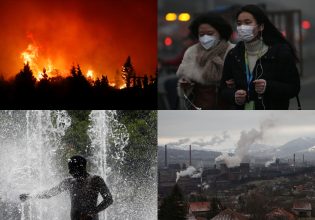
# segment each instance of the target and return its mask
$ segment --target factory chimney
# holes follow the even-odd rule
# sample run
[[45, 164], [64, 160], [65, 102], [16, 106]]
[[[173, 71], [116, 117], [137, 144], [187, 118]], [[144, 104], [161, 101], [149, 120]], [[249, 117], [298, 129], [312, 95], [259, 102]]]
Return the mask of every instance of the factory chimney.
[[167, 160], [167, 145], [165, 145], [165, 167], [166, 169], [168, 165]]
[[189, 166], [192, 166], [191, 157], [191, 145], [189, 145]]
[[295, 173], [295, 168], [296, 164], [295, 161], [296, 163], [295, 158], [295, 153], [293, 156], [293, 161], [294, 171]]

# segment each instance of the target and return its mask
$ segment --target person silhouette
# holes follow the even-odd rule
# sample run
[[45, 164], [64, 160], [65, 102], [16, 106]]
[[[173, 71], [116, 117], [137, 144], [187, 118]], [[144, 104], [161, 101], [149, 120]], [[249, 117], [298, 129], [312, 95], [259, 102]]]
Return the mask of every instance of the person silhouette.
[[[30, 198], [47, 199], [52, 197], [64, 191], [69, 191], [71, 199], [71, 220], [98, 220], [98, 213], [104, 210], [113, 203], [112, 196], [102, 177], [95, 175], [89, 174], [86, 170], [86, 165], [87, 161], [84, 157], [77, 155], [72, 157], [68, 160], [68, 164], [69, 172], [72, 176], [63, 180], [56, 186], [46, 191], [31, 196], [28, 194], [21, 194], [19, 199], [23, 202]], [[97, 201], [99, 192], [103, 198], [103, 201], [97, 205]]]

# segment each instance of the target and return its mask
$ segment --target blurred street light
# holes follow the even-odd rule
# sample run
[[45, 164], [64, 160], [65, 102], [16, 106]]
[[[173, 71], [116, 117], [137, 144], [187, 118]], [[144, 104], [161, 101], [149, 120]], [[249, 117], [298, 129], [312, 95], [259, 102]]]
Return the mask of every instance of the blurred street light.
[[188, 13], [181, 13], [178, 18], [178, 20], [185, 22], [190, 20], [190, 14]]
[[311, 24], [309, 20], [303, 20], [302, 23], [302, 28], [305, 30], [309, 30], [311, 28]]
[[166, 46], [171, 46], [173, 43], [173, 41], [171, 37], [166, 37], [164, 40], [165, 47]]
[[165, 20], [168, 21], [176, 21], [177, 17], [176, 13], [167, 13], [165, 17]]
[[168, 21], [176, 21], [176, 20], [180, 21], [185, 22], [189, 21], [191, 16], [190, 15], [189, 13], [180, 13], [177, 17], [177, 14], [175, 13], [167, 13], [165, 16], [165, 20]]

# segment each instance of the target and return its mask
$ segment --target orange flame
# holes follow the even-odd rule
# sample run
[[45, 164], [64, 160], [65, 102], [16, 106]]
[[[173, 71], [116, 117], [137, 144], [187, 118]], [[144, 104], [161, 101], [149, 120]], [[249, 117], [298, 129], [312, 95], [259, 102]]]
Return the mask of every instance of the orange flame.
[[94, 77], [93, 70], [88, 70], [86, 75], [87, 77], [88, 78], [93, 79]]
[[57, 71], [49, 58], [48, 57], [47, 62], [42, 71], [40, 67], [39, 66], [38, 61], [39, 47], [35, 44], [29, 44], [26, 50], [21, 53], [21, 58], [23, 59], [24, 63], [25, 64], [29, 64], [31, 68], [34, 72], [35, 77], [38, 81], [42, 79], [44, 76], [45, 73], [49, 77], [53, 76], [53, 72], [57, 72]]
[[119, 86], [119, 89], [123, 89], [126, 88], [126, 84], [124, 83], [123, 85]]
[[21, 57], [22, 57], [24, 61], [24, 64], [30, 63], [28, 64], [32, 65], [34, 61], [35, 60], [36, 60], [38, 56], [38, 47], [32, 44], [29, 44], [27, 48], [24, 52], [21, 53]]

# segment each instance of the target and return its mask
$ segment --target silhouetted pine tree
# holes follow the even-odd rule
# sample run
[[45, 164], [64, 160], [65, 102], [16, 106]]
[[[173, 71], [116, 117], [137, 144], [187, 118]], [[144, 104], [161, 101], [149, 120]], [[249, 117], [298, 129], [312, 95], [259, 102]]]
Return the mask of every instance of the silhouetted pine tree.
[[82, 71], [81, 70], [80, 65], [77, 65], [77, 75], [78, 77], [82, 77], [83, 75]]
[[132, 83], [134, 87], [135, 84], [135, 78], [136, 74], [134, 70], [133, 66], [131, 62], [131, 58], [129, 55], [125, 63], [122, 67], [121, 73], [122, 71], [122, 77], [125, 82], [127, 88], [130, 88]]
[[101, 86], [101, 82], [99, 78], [97, 78], [94, 83], [94, 87], [97, 88], [99, 88]]
[[50, 103], [54, 100], [50, 100], [52, 99], [51, 88], [51, 86], [48, 75], [47, 76], [46, 70], [44, 67], [42, 77], [43, 77], [38, 83], [36, 91], [37, 95], [38, 100], [39, 98], [40, 103]]
[[109, 84], [109, 82], [107, 76], [102, 75], [100, 83], [103, 88], [108, 88]]
[[147, 88], [149, 84], [147, 75], [145, 75], [143, 79], [143, 88], [146, 89]]
[[72, 103], [74, 103], [78, 104], [78, 106], [82, 103], [88, 103], [92, 101], [91, 96], [92, 90], [92, 86], [89, 82], [85, 77], [79, 65], [77, 65], [77, 67], [72, 66], [71, 70], [70, 70], [72, 77], [69, 78], [69, 98]]
[[76, 77], [77, 75], [77, 71], [75, 66], [73, 65], [71, 68], [70, 72], [72, 76], [72, 77]]
[[36, 79], [33, 75], [33, 73], [31, 69], [30, 68], [29, 63], [26, 63], [24, 66], [23, 70], [20, 71], [16, 76], [14, 82], [15, 90], [17, 99], [22, 102], [31, 102], [34, 100], [35, 88]]

